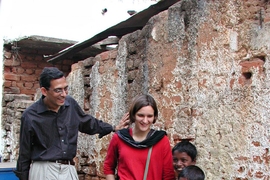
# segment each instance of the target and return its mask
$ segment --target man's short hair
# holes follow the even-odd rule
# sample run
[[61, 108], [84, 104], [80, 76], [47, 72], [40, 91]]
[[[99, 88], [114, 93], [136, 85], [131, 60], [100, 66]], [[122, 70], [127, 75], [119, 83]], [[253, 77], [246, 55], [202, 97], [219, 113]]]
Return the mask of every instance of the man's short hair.
[[47, 89], [49, 88], [51, 84], [50, 85], [51, 80], [58, 79], [64, 77], [64, 73], [57, 68], [55, 67], [45, 67], [40, 75], [39, 81], [40, 85], [40, 87], [43, 87]]

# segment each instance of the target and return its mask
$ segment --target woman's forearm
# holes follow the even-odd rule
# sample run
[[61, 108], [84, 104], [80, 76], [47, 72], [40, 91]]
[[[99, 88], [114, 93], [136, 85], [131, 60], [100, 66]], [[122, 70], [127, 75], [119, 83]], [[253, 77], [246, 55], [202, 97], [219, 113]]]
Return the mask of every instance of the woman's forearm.
[[110, 174], [108, 175], [106, 175], [106, 180], [115, 180], [115, 179], [114, 175]]

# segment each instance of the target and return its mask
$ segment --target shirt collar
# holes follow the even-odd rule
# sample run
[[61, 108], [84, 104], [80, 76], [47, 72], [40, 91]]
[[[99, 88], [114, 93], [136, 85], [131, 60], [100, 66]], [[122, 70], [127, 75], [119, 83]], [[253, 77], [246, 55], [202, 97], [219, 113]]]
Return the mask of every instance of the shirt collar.
[[[39, 114], [44, 112], [49, 111], [47, 107], [44, 103], [43, 98], [45, 98], [45, 96], [43, 96], [38, 100], [37, 105], [37, 113]], [[67, 98], [64, 103], [65, 104], [61, 106], [60, 109], [65, 108], [71, 104], [67, 101]]]

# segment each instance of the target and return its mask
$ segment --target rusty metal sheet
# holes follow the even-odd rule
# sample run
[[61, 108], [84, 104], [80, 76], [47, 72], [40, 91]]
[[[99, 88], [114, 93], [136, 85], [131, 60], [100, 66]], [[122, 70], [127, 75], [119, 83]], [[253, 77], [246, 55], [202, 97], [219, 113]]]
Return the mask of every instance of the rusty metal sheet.
[[110, 36], [113, 36], [122, 37], [122, 36], [140, 29], [142, 29], [151, 17], [163, 11], [168, 9], [170, 6], [181, 0], [162, 0], [157, 3], [142, 11], [132, 16], [126, 20], [119, 23], [97, 34], [91, 38], [79, 43], [73, 45], [51, 56], [49, 56], [47, 62], [54, 63], [58, 61], [60, 61], [66, 58], [70, 58], [80, 51], [101, 41], [105, 39]]

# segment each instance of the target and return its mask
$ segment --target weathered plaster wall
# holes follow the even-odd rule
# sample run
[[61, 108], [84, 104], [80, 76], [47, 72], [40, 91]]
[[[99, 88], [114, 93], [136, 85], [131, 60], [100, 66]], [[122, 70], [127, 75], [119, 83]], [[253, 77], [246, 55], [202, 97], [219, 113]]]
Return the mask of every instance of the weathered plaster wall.
[[[81, 69], [84, 79], [84, 100], [78, 97], [90, 114], [111, 123], [117, 123], [126, 111], [132, 98], [139, 93], [151, 93], [158, 102], [160, 113], [159, 119], [154, 127], [164, 129], [168, 132], [172, 146], [178, 141], [184, 138], [191, 138], [193, 143], [197, 146], [199, 153], [197, 163], [205, 172], [208, 179], [245, 179], [254, 180], [261, 179], [265, 180], [270, 178], [269, 172], [270, 108], [270, 83], [269, 79], [270, 73], [270, 1], [250, 0], [244, 1], [236, 0], [214, 1], [198, 0], [184, 0], [169, 9], [152, 18], [144, 28], [144, 29], [122, 37], [119, 43], [118, 51], [109, 51], [79, 63], [74, 71]], [[80, 137], [77, 162], [84, 166], [77, 166], [78, 170], [86, 175], [81, 174], [80, 178], [102, 177], [102, 165], [111, 135], [98, 140], [97, 136]]]

